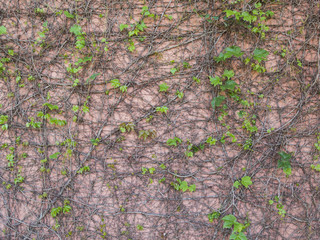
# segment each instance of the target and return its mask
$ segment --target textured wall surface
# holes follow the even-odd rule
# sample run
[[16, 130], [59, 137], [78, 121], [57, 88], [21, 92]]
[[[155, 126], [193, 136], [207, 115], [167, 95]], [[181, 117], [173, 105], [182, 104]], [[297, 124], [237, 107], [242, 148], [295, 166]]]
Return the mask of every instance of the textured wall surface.
[[0, 181], [0, 239], [186, 239], [190, 240], [215, 239], [320, 239], [320, 83], [319, 77], [320, 65], [320, 1], [308, 0], [215, 1], [207, 0], [101, 1], [0, 0]]

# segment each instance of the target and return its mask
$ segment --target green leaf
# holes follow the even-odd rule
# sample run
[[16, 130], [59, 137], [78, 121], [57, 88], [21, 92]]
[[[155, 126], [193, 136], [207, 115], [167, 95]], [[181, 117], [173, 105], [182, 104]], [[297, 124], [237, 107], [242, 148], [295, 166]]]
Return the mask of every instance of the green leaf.
[[167, 141], [167, 145], [170, 146], [177, 146], [177, 144], [175, 140], [173, 139], [168, 139]]
[[169, 88], [169, 86], [165, 83], [161, 84], [159, 86], [159, 92], [167, 92], [167, 91]]
[[7, 34], [7, 30], [5, 26], [0, 26], [0, 35]]
[[180, 138], [176, 137], [172, 138], [174, 139], [168, 139], [167, 141], [167, 145], [170, 146], [177, 146], [177, 143], [182, 143], [182, 140]]
[[214, 219], [218, 219], [219, 218], [221, 214], [219, 212], [215, 211], [214, 211], [210, 214], [208, 214], [208, 216], [209, 222], [213, 222]]
[[180, 191], [181, 189], [184, 193], [187, 189], [188, 191], [188, 183], [186, 181], [182, 181], [180, 185]]
[[182, 99], [184, 95], [184, 93], [179, 91], [178, 89], [176, 92], [177, 97], [180, 99]]
[[225, 49], [226, 53], [227, 54], [225, 54], [228, 58], [233, 56], [237, 57], [241, 57], [244, 53], [242, 52], [240, 47], [236, 46], [232, 46]]
[[66, 204], [63, 208], [63, 213], [67, 213], [71, 211], [72, 210], [71, 206], [67, 205]]
[[234, 225], [233, 231], [236, 232], [240, 233], [245, 227], [244, 225], [238, 222], [235, 222]]
[[120, 31], [124, 31], [122, 30], [125, 29], [129, 27], [127, 24], [120, 24], [119, 29], [120, 27]]
[[170, 71], [173, 75], [177, 72], [177, 69], [175, 68], [171, 68]]
[[90, 81], [90, 82], [95, 80], [96, 77], [100, 75], [100, 73], [95, 73], [93, 74], [88, 78], [86, 82], [87, 82], [88, 85], [89, 81]]
[[83, 104], [82, 111], [85, 113], [89, 112], [89, 107], [85, 104], [84, 106]]
[[241, 184], [246, 188], [247, 188], [251, 185], [252, 185], [251, 177], [249, 176], [245, 176], [241, 178]]
[[231, 215], [228, 215], [222, 218], [222, 219], [224, 222], [223, 228], [231, 228], [233, 226], [237, 219], [236, 218], [236, 217], [230, 214]]
[[213, 77], [209, 76], [210, 82], [215, 87], [218, 85], [222, 85], [221, 78], [217, 76]]
[[75, 24], [70, 28], [70, 32], [75, 34], [76, 35], [81, 35], [82, 33], [82, 29], [80, 25]]
[[238, 233], [233, 232], [230, 237], [230, 239], [235, 240], [247, 240], [247, 238], [244, 233], [241, 232], [237, 234]]
[[164, 170], [166, 169], [166, 166], [163, 164], [161, 164], [160, 167], [161, 168]]
[[141, 31], [144, 31], [145, 27], [146, 29], [147, 27], [143, 21], [141, 23], [136, 25], [136, 28]]
[[316, 171], [320, 172], [320, 164], [315, 165], [311, 164], [311, 168]]
[[222, 76], [225, 77], [227, 77], [228, 80], [232, 77], [234, 76], [234, 71], [232, 70], [225, 70]]
[[225, 91], [226, 90], [230, 90], [232, 91], [236, 88], [234, 87], [238, 84], [236, 82], [232, 80], [229, 80], [225, 82], [224, 85], [221, 86], [221, 90]]
[[47, 106], [50, 110], [59, 110], [59, 107], [57, 105], [53, 105], [49, 103], [45, 103], [44, 105], [43, 103], [43, 106]]
[[53, 218], [57, 216], [62, 210], [62, 207], [56, 207], [58, 208], [53, 208], [51, 211], [51, 215]]
[[168, 109], [168, 107], [164, 106], [160, 107], [158, 107], [157, 106], [156, 111], [164, 113], [167, 113]]
[[241, 15], [244, 21], [246, 21], [250, 23], [251, 23], [252, 19], [252, 15], [251, 15], [247, 12], [243, 12]]
[[210, 136], [209, 138], [208, 136], [208, 140], [207, 138], [206, 143], [210, 144], [210, 146], [213, 145], [215, 145], [217, 141], [218, 140], [214, 138]]
[[194, 192], [196, 189], [196, 185], [194, 184], [192, 185], [190, 185], [188, 189], [190, 192]]
[[291, 175], [291, 165], [290, 161], [292, 156], [289, 154], [283, 151], [282, 151], [278, 153], [280, 155], [280, 159], [278, 161], [278, 168], [282, 168], [284, 172], [287, 176], [290, 175]]
[[148, 169], [144, 167], [142, 167], [142, 174], [144, 175], [146, 173]]
[[266, 16], [268, 17], [272, 17], [274, 14], [274, 12], [270, 11], [266, 11]]
[[289, 168], [284, 168], [283, 171], [286, 175], [286, 176], [290, 176], [292, 174], [292, 170], [291, 167]]
[[74, 15], [70, 14], [68, 11], [64, 11], [64, 15], [68, 18], [69, 18], [73, 19], [74, 17]]
[[236, 13], [232, 10], [230, 10], [228, 9], [223, 11], [226, 13], [226, 17], [229, 17], [234, 15]]
[[241, 57], [244, 53], [242, 52], [240, 47], [236, 46], [230, 46], [232, 47], [227, 47], [226, 49], [221, 52], [219, 56], [215, 58], [216, 62], [225, 61], [225, 60], [234, 56], [237, 57]]
[[57, 152], [49, 156], [50, 159], [57, 159], [60, 154], [60, 152]]
[[[136, 32], [137, 35], [137, 32], [133, 31], [129, 31], [128, 35], [130, 36], [128, 37], [132, 37]], [[137, 31], [137, 30], [136, 29], [136, 31]]]
[[0, 115], [0, 124], [3, 124], [7, 123], [8, 119], [8, 115]]
[[142, 12], [144, 12], [148, 10], [148, 6], [143, 6], [142, 8]]
[[142, 230], [145, 228], [141, 225], [139, 223], [137, 226], [137, 229], [141, 231]]
[[292, 156], [289, 154], [283, 151], [282, 151], [278, 153], [280, 155], [280, 159], [278, 161], [278, 168], [291, 168], [290, 160]]
[[[38, 32], [39, 37], [44, 38], [45, 36], [46, 35], [42, 32]], [[39, 41], [41, 41], [40, 38]]]
[[132, 52], [135, 50], [135, 46], [133, 45], [129, 45], [128, 48], [129, 51]]
[[256, 48], [253, 53], [253, 58], [259, 62], [259, 63], [263, 60], [267, 60], [267, 56], [269, 55], [269, 52], [263, 49], [257, 48]]
[[200, 83], [202, 81], [198, 78], [193, 76], [193, 80], [197, 83]]
[[211, 104], [214, 110], [215, 110], [216, 107], [219, 107], [226, 98], [225, 96], [218, 96], [214, 98], [213, 99], [211, 102]]
[[237, 188], [238, 189], [240, 185], [241, 185], [239, 181], [235, 181], [233, 185], [233, 187]]
[[111, 86], [115, 88], [117, 88], [121, 86], [119, 79], [114, 79], [109, 82], [111, 82]]
[[120, 85], [120, 91], [124, 93], [125, 92], [127, 92], [127, 86], [126, 85], [122, 85], [121, 87]]
[[121, 128], [119, 128], [122, 133], [125, 133], [126, 132], [126, 128], [121, 126], [119, 127]]
[[255, 2], [255, 7], [258, 8], [259, 8], [263, 5], [259, 2], [257, 2], [256, 4]]

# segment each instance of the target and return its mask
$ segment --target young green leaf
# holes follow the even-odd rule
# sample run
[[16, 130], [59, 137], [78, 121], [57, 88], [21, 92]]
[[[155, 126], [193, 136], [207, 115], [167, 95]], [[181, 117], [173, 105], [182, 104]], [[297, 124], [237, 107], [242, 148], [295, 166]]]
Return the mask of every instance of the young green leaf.
[[267, 60], [267, 56], [269, 55], [269, 52], [263, 49], [257, 48], [256, 48], [253, 53], [253, 58], [259, 62], [260, 63], [263, 59], [264, 61]]
[[119, 79], [114, 79], [109, 82], [111, 82], [111, 86], [115, 88], [117, 88], [121, 86]]
[[223, 222], [224, 220], [223, 228], [231, 228], [233, 226], [237, 219], [236, 217], [230, 214], [231, 215], [228, 215], [222, 218]]
[[209, 222], [213, 222], [214, 219], [218, 219], [219, 218], [221, 214], [219, 212], [215, 211], [214, 211], [210, 214], [208, 214], [208, 216]]
[[320, 164], [315, 165], [311, 164], [310, 168], [311, 166], [311, 170], [312, 169], [316, 171], [320, 172]]
[[235, 181], [233, 185], [233, 187], [237, 188], [238, 189], [240, 185], [241, 185], [239, 181]]
[[161, 84], [159, 86], [159, 92], [167, 92], [167, 91], [169, 88], [169, 86], [165, 83]]
[[161, 164], [160, 167], [161, 168], [164, 170], [166, 169], [166, 166], [163, 164]]
[[177, 146], [177, 143], [182, 143], [182, 140], [180, 138], [176, 137], [172, 138], [174, 139], [168, 139], [167, 141], [167, 145], [170, 146]]
[[70, 28], [70, 32], [76, 34], [74, 35], [78, 35], [77, 36], [82, 34], [82, 30], [81, 26], [80, 26], [76, 24], [75, 24]]
[[168, 107], [164, 106], [160, 107], [158, 107], [157, 106], [156, 111], [161, 112], [166, 114], [168, 110]]
[[233, 232], [230, 236], [230, 240], [248, 240], [244, 233], [240, 232], [240, 233]]
[[228, 80], [232, 77], [234, 76], [234, 71], [232, 70], [225, 70], [222, 76], [227, 78]]
[[137, 230], [139, 230], [140, 231], [144, 229], [144, 227], [142, 225], [138, 224], [137, 226]]
[[72, 207], [68, 205], [65, 205], [63, 208], [63, 213], [67, 213], [71, 211], [72, 209]]
[[247, 12], [243, 12], [242, 11], [241, 16], [245, 22], [246, 21], [249, 22], [251, 25], [251, 22], [255, 20], [256, 16], [254, 16], [250, 14]]
[[127, 28], [130, 27], [126, 24], [120, 24], [119, 29], [120, 27], [120, 31], [122, 31]]
[[241, 184], [246, 188], [247, 188], [251, 185], [252, 185], [251, 177], [249, 176], [245, 176], [241, 178]]
[[209, 76], [210, 82], [215, 87], [218, 85], [222, 85], [221, 78], [217, 76], [213, 77]]
[[147, 173], [146, 172], [148, 171], [148, 169], [144, 167], [140, 168], [142, 169], [142, 173], [143, 175]]
[[221, 86], [221, 90], [226, 91], [224, 90], [229, 90], [233, 91], [234, 90], [236, 85], [237, 85], [235, 81], [231, 80], [229, 80], [225, 82], [224, 85]]
[[211, 104], [214, 110], [215, 110], [216, 107], [219, 107], [226, 98], [225, 96], [218, 96], [214, 98], [213, 99], [211, 102]]
[[215, 145], [217, 141], [217, 139], [213, 138], [211, 136], [207, 138], [209, 139], [206, 140], [206, 144], [207, 142], [211, 147], [211, 145]]
[[182, 181], [180, 185], [180, 188], [184, 193], [187, 189], [188, 191], [188, 183], [186, 181]]
[[175, 68], [171, 68], [170, 71], [173, 75], [177, 72], [177, 69]]
[[225, 61], [225, 60], [234, 56], [237, 57], [241, 57], [244, 53], [242, 52], [240, 47], [236, 46], [230, 46], [232, 47], [228, 47], [222, 51], [218, 57], [215, 57], [216, 62], [219, 63], [221, 61]]
[[193, 76], [193, 80], [197, 83], [200, 83], [202, 81], [198, 78]]
[[188, 189], [190, 192], [194, 192], [196, 190], [196, 186], [197, 185], [194, 184], [190, 185]]
[[283, 151], [282, 151], [278, 153], [280, 155], [280, 159], [278, 161], [278, 168], [282, 168], [284, 172], [287, 176], [290, 175], [291, 175], [291, 166], [290, 161], [292, 156], [289, 154]]
[[79, 106], [77, 105], [73, 105], [72, 109], [75, 113], [76, 112], [79, 110]]
[[177, 97], [180, 99], [182, 99], [184, 95], [184, 93], [179, 91], [178, 89], [176, 92]]
[[56, 207], [58, 208], [53, 208], [51, 211], [51, 215], [54, 219], [62, 210], [62, 207]]
[[87, 84], [92, 81], [94, 81], [96, 77], [100, 75], [100, 73], [95, 73], [93, 74], [88, 78], [86, 82], [87, 82]]
[[49, 156], [50, 159], [57, 159], [60, 154], [60, 152], [57, 152]]
[[226, 15], [227, 18], [234, 15], [236, 11], [230, 10], [228, 9], [223, 11], [227, 14]]
[[2, 35], [7, 34], [7, 30], [5, 26], [0, 26], [0, 35]]
[[124, 93], [125, 92], [127, 92], [127, 86], [126, 85], [122, 85], [121, 87], [120, 85], [120, 91]]
[[244, 225], [238, 222], [235, 222], [234, 225], [233, 231], [236, 232], [240, 233], [245, 227]]
[[73, 15], [67, 11], [64, 11], [64, 15], [68, 18], [69, 18], [73, 19], [74, 17], [74, 15]]

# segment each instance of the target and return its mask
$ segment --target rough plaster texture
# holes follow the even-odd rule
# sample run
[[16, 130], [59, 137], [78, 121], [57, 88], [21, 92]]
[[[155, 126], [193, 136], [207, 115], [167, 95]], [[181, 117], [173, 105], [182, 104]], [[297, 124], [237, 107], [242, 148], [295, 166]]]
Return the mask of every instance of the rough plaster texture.
[[[320, 202], [319, 189], [320, 173], [310, 168], [311, 164], [320, 164], [319, 152], [315, 146], [319, 129], [319, 85], [319, 1], [262, 1], [262, 9], [274, 11], [275, 15], [265, 23], [270, 27], [264, 40], [233, 19], [224, 20], [224, 9], [252, 10], [255, 2], [243, 1], [235, 5], [228, 1], [39, 1], [1, 1], [0, 2], [0, 25], [7, 27], [7, 34], [0, 36], [0, 57], [12, 59], [5, 63], [0, 80], [0, 115], [8, 115], [8, 130], [1, 130], [0, 177], [2, 184], [0, 191], [0, 239], [229, 239], [232, 230], [223, 228], [222, 216], [234, 214], [240, 223], [251, 222], [244, 232], [248, 239], [320, 239]], [[232, 99], [227, 91], [220, 94], [226, 96], [227, 114], [221, 121], [222, 107], [212, 110], [211, 101], [220, 91], [211, 85], [208, 76], [221, 76], [226, 69], [235, 71], [233, 79], [241, 90], [240, 98], [251, 103], [250, 107], [245, 107]], [[131, 38], [137, 48], [132, 52], [128, 51], [128, 30], [119, 31], [119, 24], [132, 24], [142, 19], [141, 11], [143, 6], [148, 6], [150, 13], [156, 14], [156, 18], [145, 17], [146, 30]], [[262, 62], [267, 71], [259, 74], [242, 61], [257, 48], [263, 48], [270, 52], [267, 60]], [[245, 53], [242, 58], [232, 58], [222, 63], [215, 62], [214, 57], [219, 55], [224, 48], [238, 45]], [[288, 177], [277, 166], [279, 150], [291, 153], [292, 176]], [[256, 116], [257, 131], [252, 134], [242, 127], [244, 119], [238, 116], [241, 110]], [[69, 30], [77, 22], [85, 33], [85, 48], [79, 50], [75, 48], [76, 37]], [[175, 182], [177, 177], [197, 186], [195, 192], [175, 190], [170, 183]], [[86, 56], [92, 56], [92, 61], [86, 62], [77, 74], [68, 73], [67, 66]], [[248, 188], [234, 188], [232, 183], [244, 176], [251, 176], [253, 184]], [[58, 126], [37, 116], [40, 111], [67, 122], [65, 126]], [[51, 209], [63, 206], [66, 199], [73, 209], [68, 213], [60, 213], [55, 219], [51, 215]], [[47, 20], [48, 26], [44, 46], [34, 43]], [[204, 149], [194, 153], [194, 157], [186, 157], [185, 153], [191, 143], [195, 146], [203, 145]], [[119, 79], [121, 84], [127, 86], [127, 92], [123, 93], [111, 85], [111, 79]], [[134, 130], [123, 134], [119, 129], [120, 123], [134, 123]], [[269, 204], [276, 196], [287, 213], [282, 217], [278, 214], [277, 203]], [[234, 144], [227, 136], [225, 144], [219, 141], [228, 130], [238, 139]], [[167, 139], [177, 137], [183, 140], [177, 147], [167, 146]], [[39, 128], [25, 127], [32, 117], [43, 124]], [[139, 138], [139, 131], [155, 131], [155, 137]], [[214, 211], [222, 213], [220, 218], [209, 223], [208, 215]], [[219, 139], [215, 146], [210, 146], [205, 141], [211, 136]], [[170, 87], [167, 93], [159, 93], [159, 85], [165, 83]], [[42, 105], [48, 102], [58, 106], [60, 110], [51, 110]], [[8, 154], [14, 154], [14, 167], [8, 167]], [[60, 9], [78, 16], [73, 19], [59, 13]], [[157, 112], [156, 107], [168, 106], [167, 114]], [[247, 151], [242, 147], [249, 138], [253, 142]], [[155, 168], [155, 172], [143, 174], [142, 168]], [[60, 144], [67, 139], [74, 141], [76, 145]], [[22, 183], [13, 183], [19, 175], [25, 178]], [[90, 166], [90, 171], [78, 173], [83, 166]], [[94, 73], [101, 74], [91, 81], [86, 80]], [[180, 100], [176, 94], [177, 89], [185, 94]], [[61, 153], [55, 160], [48, 157], [57, 152]], [[89, 106], [89, 113], [82, 112], [83, 106]], [[108, 51], [104, 51], [105, 43], [100, 41], [106, 38]], [[189, 62], [190, 68], [183, 68], [183, 62]], [[97, 138], [100, 142], [95, 146], [91, 140]], [[170, 73], [171, 68], [180, 69], [174, 74]], [[198, 77], [202, 82], [196, 83], [192, 77]], [[8, 49], [14, 50], [14, 56], [9, 55]], [[71, 110], [76, 105], [80, 107], [78, 111]], [[210, 23], [206, 18], [206, 14], [213, 19]], [[286, 57], [280, 56], [284, 48]], [[76, 77], [80, 82], [73, 86]], [[15, 80], [19, 74], [22, 80]]]

